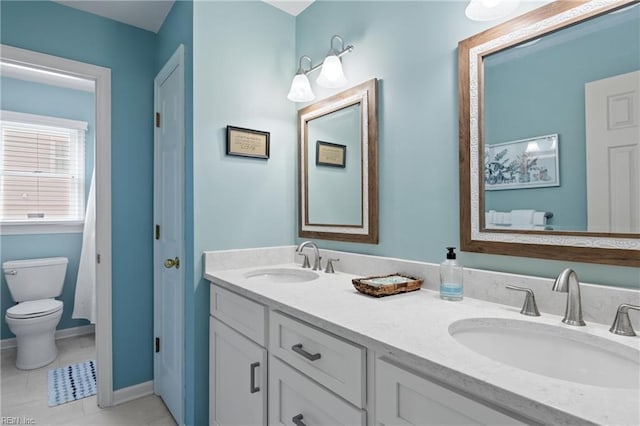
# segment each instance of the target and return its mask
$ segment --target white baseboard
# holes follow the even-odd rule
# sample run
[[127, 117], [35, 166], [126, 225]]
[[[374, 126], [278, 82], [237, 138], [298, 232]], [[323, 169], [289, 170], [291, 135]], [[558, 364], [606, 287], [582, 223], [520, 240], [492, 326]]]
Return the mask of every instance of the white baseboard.
[[95, 324], [89, 324], [89, 325], [74, 327], [60, 330], [56, 330], [55, 335], [55, 340], [90, 334], [95, 334]]
[[117, 405], [136, 399], [153, 394], [153, 380], [146, 382], [120, 389], [113, 392], [113, 405]]
[[[96, 333], [95, 332], [95, 324], [90, 324], [88, 325], [75, 327], [57, 330], [56, 329], [55, 336], [55, 340], [73, 337]], [[13, 338], [2, 339], [0, 342], [0, 349], [5, 350], [3, 349], [15, 348], [17, 345], [17, 341], [15, 337]]]

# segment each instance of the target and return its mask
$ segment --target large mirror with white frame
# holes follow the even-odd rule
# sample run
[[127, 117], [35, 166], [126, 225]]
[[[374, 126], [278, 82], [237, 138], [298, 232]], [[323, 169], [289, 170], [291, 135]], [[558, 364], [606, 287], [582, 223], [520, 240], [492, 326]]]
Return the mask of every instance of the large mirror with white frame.
[[571, 1], [559, 0], [460, 42], [459, 47], [460, 167], [461, 248], [467, 251], [634, 266], [640, 265], [640, 92], [640, 6], [637, 1], [617, 0]]
[[299, 237], [377, 244], [378, 239], [377, 122], [376, 89], [377, 80], [373, 79], [303, 108], [298, 112], [299, 144]]

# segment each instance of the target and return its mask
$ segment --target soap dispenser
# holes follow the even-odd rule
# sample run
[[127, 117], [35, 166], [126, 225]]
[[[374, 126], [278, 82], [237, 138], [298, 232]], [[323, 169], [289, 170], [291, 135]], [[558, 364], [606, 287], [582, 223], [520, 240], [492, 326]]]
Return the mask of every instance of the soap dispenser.
[[463, 296], [463, 267], [457, 262], [456, 258], [455, 247], [447, 247], [448, 252], [447, 253], [446, 258], [440, 265], [440, 297], [445, 300], [454, 301], [462, 300]]

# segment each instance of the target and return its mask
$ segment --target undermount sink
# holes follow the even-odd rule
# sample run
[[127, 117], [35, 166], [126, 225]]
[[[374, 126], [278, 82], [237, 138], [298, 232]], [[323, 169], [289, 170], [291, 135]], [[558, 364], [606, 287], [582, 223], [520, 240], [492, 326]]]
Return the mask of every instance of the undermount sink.
[[493, 360], [524, 370], [549, 377], [594, 386], [635, 389], [640, 388], [640, 351], [628, 346], [616, 343], [607, 339], [559, 326], [546, 325], [524, 321], [493, 318], [471, 318], [452, 323], [449, 328], [449, 334], [460, 343], [470, 349]]
[[302, 269], [272, 268], [266, 269], [258, 269], [244, 274], [245, 278], [252, 280], [258, 280], [266, 282], [292, 283], [299, 282], [308, 282], [316, 279], [320, 276], [315, 272]]

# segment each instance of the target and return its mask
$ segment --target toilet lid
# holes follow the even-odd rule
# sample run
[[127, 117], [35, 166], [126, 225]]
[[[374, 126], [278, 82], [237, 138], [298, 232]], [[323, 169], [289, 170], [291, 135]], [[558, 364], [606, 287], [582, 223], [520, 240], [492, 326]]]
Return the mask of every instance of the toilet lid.
[[38, 300], [21, 302], [7, 310], [7, 316], [11, 318], [20, 319], [38, 317], [54, 313], [62, 309], [63, 305], [62, 301], [54, 299], [42, 299]]

